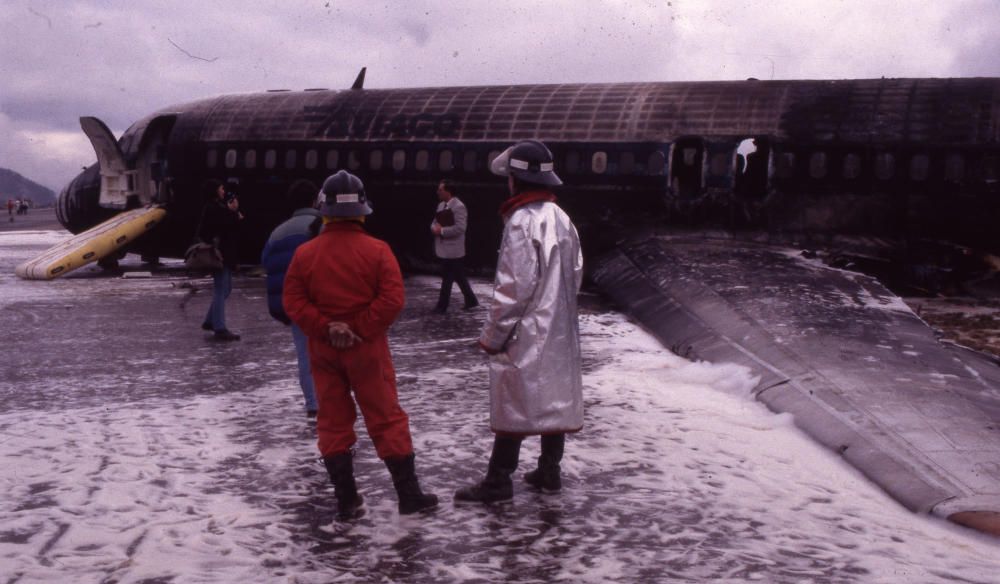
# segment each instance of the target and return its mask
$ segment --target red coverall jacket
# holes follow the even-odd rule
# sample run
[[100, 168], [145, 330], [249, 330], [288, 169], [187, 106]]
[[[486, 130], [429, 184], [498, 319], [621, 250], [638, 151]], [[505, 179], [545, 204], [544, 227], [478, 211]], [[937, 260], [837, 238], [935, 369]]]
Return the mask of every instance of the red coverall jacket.
[[383, 336], [402, 310], [406, 298], [401, 273], [394, 255], [386, 243], [367, 234], [359, 224], [353, 222], [329, 223], [318, 237], [298, 247], [287, 272], [283, 294], [283, 302], [286, 313], [312, 339], [328, 339], [328, 323], [335, 321], [346, 321], [356, 334], [367, 341]]
[[[317, 423], [320, 452], [327, 457], [350, 449], [356, 440], [353, 429], [356, 416], [351, 396], [352, 389], [380, 458], [409, 455], [412, 449], [407, 416], [398, 403], [394, 373], [386, 333], [404, 307], [405, 295], [401, 273], [395, 257], [387, 244], [367, 234], [360, 224], [352, 222], [329, 223], [320, 234], [297, 249], [289, 266], [284, 284], [283, 301], [285, 312], [309, 337], [309, 351], [319, 407]], [[328, 324], [333, 321], [345, 321], [363, 341], [348, 349], [334, 349], [328, 339]]]

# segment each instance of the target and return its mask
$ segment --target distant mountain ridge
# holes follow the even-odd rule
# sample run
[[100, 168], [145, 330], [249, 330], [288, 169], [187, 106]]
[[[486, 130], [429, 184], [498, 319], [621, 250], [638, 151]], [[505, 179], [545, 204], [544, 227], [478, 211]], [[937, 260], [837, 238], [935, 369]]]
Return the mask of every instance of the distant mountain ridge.
[[33, 202], [36, 207], [52, 206], [56, 199], [56, 193], [52, 190], [36, 183], [14, 171], [0, 167], [0, 205], [6, 205], [7, 199], [27, 199]]

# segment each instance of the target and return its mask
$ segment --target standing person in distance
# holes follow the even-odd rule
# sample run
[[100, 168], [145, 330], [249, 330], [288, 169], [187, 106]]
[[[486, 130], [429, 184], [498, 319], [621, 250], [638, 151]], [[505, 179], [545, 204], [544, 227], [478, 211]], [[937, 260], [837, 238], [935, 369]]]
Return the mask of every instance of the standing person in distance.
[[468, 215], [465, 205], [457, 198], [454, 183], [444, 178], [438, 185], [437, 192], [439, 203], [430, 228], [434, 238], [435, 252], [441, 263], [442, 269], [442, 282], [438, 301], [433, 311], [438, 314], [444, 314], [448, 307], [453, 283], [457, 283], [464, 299], [465, 310], [476, 308], [479, 304], [464, 273], [465, 239]]
[[387, 338], [388, 329], [404, 308], [405, 294], [398, 262], [387, 244], [365, 233], [363, 223], [371, 212], [361, 180], [344, 170], [326, 178], [321, 193], [320, 211], [328, 223], [318, 236], [298, 247], [288, 269], [284, 285], [284, 311], [309, 336], [309, 352], [319, 409], [317, 421], [318, 445], [335, 491], [339, 519], [348, 520], [363, 515], [362, 498], [358, 493], [353, 471], [354, 426], [359, 408], [377, 453], [389, 470], [397, 493], [399, 514], [410, 514], [436, 507], [438, 498], [422, 492], [418, 482], [408, 416], [398, 402], [396, 379]]
[[232, 275], [238, 264], [238, 235], [239, 223], [243, 218], [235, 188], [236, 184], [231, 182], [226, 184], [217, 184], [203, 209], [198, 237], [205, 242], [215, 242], [222, 256], [223, 267], [213, 272], [213, 297], [206, 316], [201, 326], [203, 330], [214, 331], [214, 339], [224, 341], [240, 341], [240, 336], [226, 328], [225, 303], [231, 292], [232, 286]]
[[315, 188], [300, 182], [300, 187], [291, 192], [291, 200], [296, 209], [290, 218], [278, 226], [271, 234], [262, 252], [261, 263], [266, 270], [267, 302], [270, 315], [277, 320], [290, 326], [297, 359], [299, 382], [303, 394], [307, 416], [311, 418], [316, 417], [318, 411], [308, 353], [308, 340], [305, 332], [288, 317], [283, 308], [283, 289], [285, 276], [295, 251], [299, 246], [317, 235], [322, 225], [322, 218], [315, 206], [316, 193]]
[[576, 227], [558, 205], [550, 187], [562, 184], [555, 172], [552, 155], [543, 143], [532, 140], [520, 142], [503, 152], [491, 165], [491, 172], [507, 177], [510, 196], [501, 206], [500, 212], [505, 224], [496, 272], [492, 302], [478, 344], [490, 357], [490, 419], [495, 438], [485, 478], [476, 484], [457, 490], [454, 500], [489, 503], [513, 498], [512, 474], [517, 469], [522, 438], [532, 435], [541, 435], [541, 452], [537, 468], [523, 476], [528, 484], [547, 493], [561, 490], [560, 462], [563, 455], [566, 433], [579, 431], [583, 424], [582, 379], [577, 305], [577, 295], [582, 282], [583, 260]]

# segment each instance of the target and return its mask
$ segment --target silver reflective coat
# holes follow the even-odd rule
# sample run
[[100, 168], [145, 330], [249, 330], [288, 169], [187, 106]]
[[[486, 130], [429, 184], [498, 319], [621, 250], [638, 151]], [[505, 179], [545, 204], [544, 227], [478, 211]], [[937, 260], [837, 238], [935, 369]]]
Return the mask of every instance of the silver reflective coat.
[[505, 224], [496, 273], [492, 304], [479, 341], [488, 348], [502, 350], [490, 358], [491, 428], [495, 432], [525, 435], [577, 431], [583, 427], [583, 412], [581, 363], [577, 309], [577, 296], [582, 280], [583, 261], [578, 235], [570, 219], [555, 203], [535, 202], [515, 209]]

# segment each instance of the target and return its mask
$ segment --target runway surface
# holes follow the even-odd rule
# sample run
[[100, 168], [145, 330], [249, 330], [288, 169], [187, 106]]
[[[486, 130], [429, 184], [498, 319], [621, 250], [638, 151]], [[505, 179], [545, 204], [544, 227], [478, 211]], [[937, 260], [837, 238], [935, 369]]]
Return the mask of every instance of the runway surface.
[[[438, 281], [428, 276], [407, 279], [407, 307], [390, 334], [403, 405], [410, 415], [422, 483], [443, 499], [439, 510], [430, 516], [399, 518], [387, 471], [364, 436], [358, 444], [357, 476], [369, 513], [354, 524], [335, 523], [332, 491], [316, 453], [314, 430], [302, 411], [290, 333], [266, 315], [263, 278], [239, 275], [227, 308], [230, 326], [245, 336], [240, 343], [216, 344], [198, 328], [209, 301], [210, 279], [189, 278], [175, 263], [149, 278], [106, 277], [92, 266], [52, 283], [16, 280], [12, 267], [68, 235], [50, 230], [2, 231], [0, 237], [0, 487], [0, 582], [650, 582], [993, 582], [1000, 571], [1000, 543], [933, 518], [912, 514], [793, 427], [787, 416], [774, 415], [748, 396], [756, 381], [741, 367], [690, 362], [669, 353], [646, 333], [588, 293], [581, 308], [586, 410], [586, 428], [568, 441], [563, 494], [541, 496], [518, 482], [513, 503], [489, 507], [452, 504], [453, 489], [482, 477], [489, 448], [486, 360], [472, 345], [485, 314], [483, 310], [430, 317]], [[518, 474], [530, 468], [538, 451], [537, 440], [527, 440]], [[131, 277], [143, 270], [131, 256], [124, 265]], [[485, 299], [490, 283], [477, 280], [475, 290]]]

